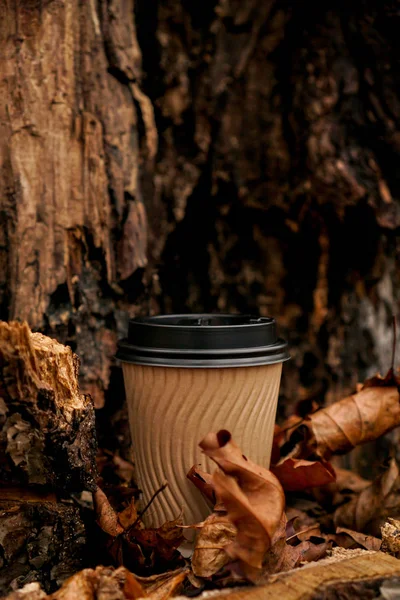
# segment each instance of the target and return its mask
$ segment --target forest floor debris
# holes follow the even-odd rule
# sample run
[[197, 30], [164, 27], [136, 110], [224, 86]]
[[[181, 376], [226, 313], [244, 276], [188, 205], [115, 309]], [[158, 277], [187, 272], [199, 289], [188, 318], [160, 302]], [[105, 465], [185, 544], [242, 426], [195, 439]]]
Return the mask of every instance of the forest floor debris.
[[[134, 467], [129, 461], [106, 449], [100, 449], [97, 459], [99, 475], [96, 491], [70, 494], [74, 504], [83, 510], [90, 525], [88, 553], [93, 552], [92, 567], [80, 571], [64, 582], [58, 591], [48, 594], [34, 581], [7, 596], [8, 600], [79, 600], [120, 600], [142, 598], [166, 600], [180, 594], [184, 597], [227, 591], [225, 597], [252, 600], [271, 597], [289, 587], [291, 591], [285, 598], [297, 598], [293, 585], [303, 588], [307, 581], [309, 593], [303, 597], [312, 599], [318, 584], [327, 588], [335, 582], [345, 590], [348, 583], [365, 591], [365, 585], [379, 594], [381, 589], [392, 589], [400, 575], [400, 470], [393, 453], [388, 450], [386, 467], [371, 481], [336, 465], [335, 456], [346, 453], [360, 444], [376, 440], [400, 425], [400, 378], [390, 369], [386, 377], [374, 377], [365, 382], [354, 394], [326, 408], [310, 407], [310, 413], [304, 416], [304, 407], [298, 407], [297, 412], [276, 428], [270, 470], [254, 464], [235, 443], [227, 430], [208, 434], [200, 443], [203, 452], [217, 464], [215, 473], [205, 473], [193, 467], [187, 476], [215, 506], [209, 517], [193, 526], [197, 533], [193, 556], [185, 559], [179, 550], [184, 539], [181, 515], [157, 528], [146, 528], [137, 507], [139, 491], [134, 484]], [[156, 493], [163, 493], [166, 483]]]

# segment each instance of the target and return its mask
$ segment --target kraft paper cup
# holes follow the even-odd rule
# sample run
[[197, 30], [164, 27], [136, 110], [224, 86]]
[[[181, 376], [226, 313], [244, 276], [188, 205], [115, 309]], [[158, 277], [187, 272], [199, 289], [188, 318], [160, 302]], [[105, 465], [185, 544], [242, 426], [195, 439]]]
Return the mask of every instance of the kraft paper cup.
[[117, 356], [122, 362], [138, 484], [142, 492], [142, 506], [146, 505], [163, 483], [168, 482], [168, 487], [158, 495], [144, 516], [146, 527], [157, 527], [169, 520], [173, 520], [183, 511], [184, 525], [203, 521], [212, 510], [207, 502], [186, 476], [193, 464], [210, 473], [215, 470], [215, 464], [203, 455], [198, 446], [199, 441], [209, 432], [227, 428], [244, 453], [255, 462], [265, 467], [269, 466], [279, 388], [283, 362], [289, 358], [286, 342], [277, 338], [275, 319], [236, 315], [164, 315], [156, 317], [140, 318], [130, 320], [128, 338], [120, 342]]

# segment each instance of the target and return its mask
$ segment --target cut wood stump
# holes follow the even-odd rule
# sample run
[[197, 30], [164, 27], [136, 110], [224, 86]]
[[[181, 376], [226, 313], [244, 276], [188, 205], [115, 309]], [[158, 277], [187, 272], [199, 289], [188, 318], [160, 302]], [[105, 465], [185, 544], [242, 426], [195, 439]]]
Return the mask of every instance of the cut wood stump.
[[79, 493], [85, 490], [93, 491], [96, 487], [96, 444], [94, 410], [90, 397], [80, 393], [78, 383], [79, 360], [70, 348], [38, 333], [32, 333], [26, 324], [0, 322], [0, 596], [31, 582], [40, 582], [46, 592], [54, 591], [67, 578], [84, 566], [86, 535], [80, 509], [71, 499], [71, 492]]
[[[302, 568], [277, 575], [271, 577], [270, 582], [259, 587], [240, 589], [229, 592], [224, 591], [211, 597], [216, 600], [274, 600], [278, 599], [287, 600], [343, 600], [384, 598], [380, 590], [385, 587], [397, 587], [400, 598], [400, 561], [386, 553], [360, 550], [350, 550], [338, 549], [336, 556], [314, 563], [310, 563]], [[206, 593], [198, 598], [208, 598]]]

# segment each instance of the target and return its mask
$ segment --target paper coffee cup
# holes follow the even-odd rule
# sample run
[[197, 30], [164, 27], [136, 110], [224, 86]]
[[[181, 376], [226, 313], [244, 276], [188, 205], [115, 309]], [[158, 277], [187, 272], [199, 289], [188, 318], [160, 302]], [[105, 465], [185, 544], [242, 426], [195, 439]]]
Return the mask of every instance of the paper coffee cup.
[[259, 318], [246, 315], [166, 315], [130, 320], [128, 337], [120, 342], [117, 356], [122, 362], [138, 484], [142, 492], [142, 503], [144, 507], [165, 481], [169, 485], [154, 501], [143, 518], [147, 527], [159, 527], [166, 521], [175, 519], [182, 511], [185, 525], [204, 521], [211, 509], [207, 502], [186, 476], [192, 466], [196, 465], [204, 471], [213, 472], [216, 466], [203, 455], [198, 446], [199, 441], [209, 432], [227, 428], [244, 453], [253, 461], [265, 467], [269, 466], [282, 365], [289, 357], [286, 342], [277, 338], [275, 321], [271, 318]]

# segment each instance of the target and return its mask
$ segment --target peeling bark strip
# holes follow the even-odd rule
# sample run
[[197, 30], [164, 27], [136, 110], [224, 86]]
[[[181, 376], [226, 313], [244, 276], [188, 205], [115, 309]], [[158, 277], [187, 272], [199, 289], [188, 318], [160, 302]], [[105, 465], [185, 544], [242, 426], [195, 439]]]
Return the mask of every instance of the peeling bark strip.
[[96, 444], [93, 403], [89, 397], [80, 393], [77, 380], [79, 363], [78, 358], [70, 349], [39, 333], [32, 333], [26, 324], [0, 322], [0, 484], [30, 484], [55, 487], [62, 493], [95, 489], [96, 468], [95, 464]]

